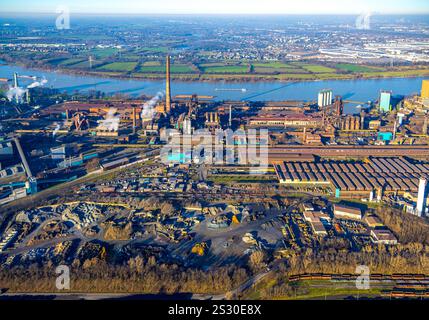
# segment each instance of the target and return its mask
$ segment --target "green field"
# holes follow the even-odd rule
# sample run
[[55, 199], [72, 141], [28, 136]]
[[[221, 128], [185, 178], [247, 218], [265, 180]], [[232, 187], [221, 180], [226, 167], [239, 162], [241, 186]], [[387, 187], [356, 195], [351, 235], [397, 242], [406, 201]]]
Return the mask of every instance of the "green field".
[[[152, 65], [143, 65], [138, 68], [138, 72], [143, 73], [165, 73], [166, 69], [166, 65], [158, 65], [154, 64]], [[185, 64], [172, 64], [170, 68], [170, 72], [173, 73], [194, 73], [195, 71], [189, 66]]]
[[325, 73], [336, 72], [336, 70], [335, 69], [319, 65], [313, 64], [305, 64], [307, 65], [302, 65], [302, 69], [303, 68], [308, 71], [314, 73]]
[[337, 69], [346, 71], [351, 72], [358, 72], [356, 73], [365, 72], [370, 72], [380, 70], [380, 68], [363, 66], [359, 65], [349, 64], [336, 64], [335, 66]]
[[[89, 60], [85, 60], [83, 61], [73, 65], [73, 68], [85, 69], [89, 69], [90, 67]], [[102, 61], [98, 61], [96, 60], [92, 62], [92, 68], [95, 69], [103, 63]]]
[[408, 70], [392, 71], [375, 72], [367, 73], [362, 73], [363, 77], [402, 77], [421, 76], [425, 76], [429, 75], [429, 68], [425, 69]]
[[[173, 63], [171, 67], [171, 72], [175, 79], [192, 80], [249, 80], [262, 81], [279, 80], [288, 81], [350, 79], [357, 78], [409, 77], [418, 76], [429, 76], [429, 68], [425, 66], [403, 67], [386, 67], [367, 65], [360, 65], [349, 63], [325, 63], [314, 61], [269, 61], [235, 60], [206, 61], [199, 63], [184, 62], [173, 58]], [[165, 73], [165, 53], [169, 50], [171, 43], [164, 42], [158, 47], [148, 47], [132, 50], [121, 50], [117, 48], [94, 48], [77, 55], [46, 55], [41, 53], [37, 55], [37, 59], [45, 64], [61, 68], [91, 71], [93, 73], [98, 71], [101, 75], [116, 74], [123, 76], [127, 72], [139, 78], [156, 79], [163, 78]], [[20, 52], [18, 56], [28, 59], [34, 60], [34, 53]], [[89, 61], [89, 56], [93, 57], [92, 67], [90, 70]], [[214, 54], [209, 50], [206, 54]]]
[[147, 61], [142, 64], [144, 66], [161, 66], [161, 63], [158, 61]]
[[95, 58], [106, 58], [111, 56], [114, 55], [119, 52], [119, 49], [115, 48], [97, 48], [90, 50], [88, 53], [94, 57]]
[[[143, 79], [159, 79], [160, 77], [164, 77], [164, 74], [158, 73], [149, 73], [135, 72], [137, 73], [132, 73], [131, 76], [136, 78]], [[187, 74], [173, 73], [172, 78], [180, 80], [197, 80], [199, 79], [199, 75], [195, 73], [194, 74], [188, 73]]]
[[[390, 289], [392, 288], [388, 285], [373, 287], [368, 290], [360, 290], [355, 287], [353, 283], [324, 281], [314, 280], [307, 281], [298, 281], [300, 282], [290, 284], [290, 293], [289, 295], [270, 297], [270, 299], [277, 300], [301, 300], [316, 299], [316, 300], [333, 298], [356, 297], [379, 297], [385, 289]], [[265, 289], [273, 287], [276, 283], [274, 280], [268, 280], [260, 283], [255, 287], [247, 292], [245, 296], [245, 299], [257, 300], [263, 298], [262, 293]]]
[[85, 61], [88, 59], [76, 58], [71, 58], [69, 59], [68, 59], [61, 61], [56, 65], [60, 66], [64, 66], [66, 67], [74, 65], [79, 63], [83, 61]]
[[137, 62], [113, 62], [115, 63], [110, 63], [102, 66], [98, 68], [98, 70], [115, 71], [127, 71], [125, 72], [133, 71], [137, 65]]
[[[293, 62], [288, 64], [281, 62], [257, 62], [252, 64], [254, 73], [261, 74], [280, 74], [284, 77], [301, 79], [309, 78], [306, 76], [299, 76], [302, 74], [310, 74], [308, 73], [323, 74], [333, 73], [337, 70], [322, 65], [314, 64], [308, 64], [304, 62]], [[284, 76], [283, 75], [288, 75]]]
[[235, 65], [229, 66], [225, 65], [223, 66], [216, 66], [200, 67], [204, 73], [210, 74], [214, 73], [215, 74], [232, 74], [237, 73], [239, 74], [248, 73], [248, 66], [244, 65]]
[[286, 63], [275, 61], [271, 62], [259, 62], [253, 63], [251, 64], [255, 67], [272, 68], [276, 69], [279, 68], [289, 68], [293, 69], [296, 67], [294, 66]]
[[260, 67], [254, 67], [254, 71], [255, 73], [266, 74], [270, 74], [289, 73], [291, 74], [298, 73], [296, 74], [303, 73], [301, 74], [308, 73], [307, 71], [303, 69], [293, 68], [280, 68]]
[[140, 50], [142, 52], [154, 52], [167, 53], [168, 51], [168, 47], [145, 47]]

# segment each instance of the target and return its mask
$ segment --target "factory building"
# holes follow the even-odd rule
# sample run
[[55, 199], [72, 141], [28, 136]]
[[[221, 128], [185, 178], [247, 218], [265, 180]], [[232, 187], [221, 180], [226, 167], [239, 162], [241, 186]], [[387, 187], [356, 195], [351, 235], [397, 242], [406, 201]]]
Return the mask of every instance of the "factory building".
[[417, 192], [420, 177], [429, 175], [429, 163], [412, 163], [407, 158], [393, 157], [374, 157], [364, 162], [353, 162], [331, 161], [318, 162], [314, 161], [308, 162], [302, 161], [286, 161], [282, 162], [278, 161], [273, 164], [280, 183], [291, 186], [298, 185], [317, 185], [321, 187], [328, 187], [335, 190], [338, 196], [358, 197], [367, 196], [375, 190], [379, 193], [402, 194], [406, 192]]
[[361, 129], [362, 128], [362, 124], [361, 117], [359, 116], [353, 116], [347, 115], [349, 116], [342, 117], [340, 123], [340, 129], [344, 131], [357, 131]]
[[0, 170], [0, 181], [4, 180], [3, 179], [3, 178], [7, 178], [21, 176], [25, 177], [25, 171], [22, 165], [21, 164], [17, 164], [9, 167], [3, 168], [5, 169]]
[[305, 220], [309, 222], [314, 233], [320, 236], [325, 236], [328, 234], [325, 225], [322, 221], [331, 221], [330, 217], [326, 214], [322, 212], [316, 211], [310, 211], [306, 210], [303, 214]]
[[205, 125], [209, 130], [213, 130], [219, 128], [220, 126], [219, 114], [216, 112], [206, 112], [205, 114], [206, 122], [205, 120]]
[[398, 243], [397, 239], [390, 230], [386, 229], [373, 229], [375, 230], [371, 230], [371, 234], [370, 235], [372, 242], [377, 244], [394, 245]]
[[392, 99], [392, 92], [388, 91], [381, 91], [380, 96], [379, 103], [379, 107], [381, 112], [388, 112], [392, 110], [391, 97]]
[[322, 138], [320, 134], [308, 133], [305, 130], [303, 136], [303, 141], [305, 144], [314, 145], [322, 145]]
[[333, 208], [333, 213], [336, 218], [349, 219], [361, 220], [362, 218], [362, 212], [360, 208], [353, 207], [337, 204], [335, 204]]
[[318, 106], [320, 107], [324, 107], [332, 104], [333, 94], [332, 90], [326, 89], [321, 91], [320, 91], [318, 95]]
[[378, 130], [381, 126], [381, 121], [379, 120], [372, 120], [370, 121], [369, 121], [368, 125], [368, 129], [371, 130]]
[[323, 122], [321, 117], [316, 115], [294, 114], [290, 114], [282, 117], [264, 116], [259, 116], [248, 119], [248, 126], [253, 127], [260, 127], [283, 128], [291, 127], [294, 128], [318, 128], [322, 126]]
[[374, 215], [368, 215], [367, 217], [366, 215], [364, 220], [367, 225], [371, 228], [376, 228], [383, 227], [384, 225], [378, 217]]
[[[26, 197], [27, 196], [27, 192], [26, 188], [15, 188], [17, 189], [10, 190], [8, 193], [4, 194], [4, 193], [0, 195], [0, 205], [3, 205], [9, 202]], [[0, 248], [4, 246], [3, 242], [1, 245], [0, 243]], [[1, 253], [1, 249], [0, 251]]]
[[13, 147], [11, 142], [9, 141], [5, 142], [0, 142], [0, 157], [5, 157], [12, 156], [13, 154]]
[[216, 112], [206, 112], [205, 115], [206, 120], [206, 124], [219, 124], [219, 114]]
[[64, 144], [63, 146], [55, 147], [54, 147], [50, 149], [51, 155], [51, 159], [55, 160], [58, 159], [65, 159], [66, 157], [66, 147]]

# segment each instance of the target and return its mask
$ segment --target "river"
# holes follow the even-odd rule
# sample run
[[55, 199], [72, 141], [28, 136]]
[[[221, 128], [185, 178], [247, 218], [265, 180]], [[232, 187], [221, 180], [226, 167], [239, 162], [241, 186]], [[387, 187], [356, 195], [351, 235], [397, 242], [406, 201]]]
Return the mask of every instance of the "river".
[[[222, 81], [206, 82], [192, 81], [188, 82], [182, 81], [172, 81], [172, 95], [185, 94], [213, 95], [216, 100], [270, 101], [293, 100], [301, 100], [308, 101], [317, 99], [318, 90], [329, 88], [333, 90], [334, 95], [342, 95], [344, 100], [349, 100], [365, 102], [378, 99], [380, 90], [390, 90], [395, 95], [407, 95], [420, 92], [422, 79], [429, 79], [429, 77], [417, 77], [415, 78], [395, 78], [373, 79], [343, 80], [288, 82], [269, 81], [259, 82], [228, 82]], [[164, 90], [165, 84], [162, 80], [146, 81], [96, 77], [81, 75], [70, 75], [55, 71], [47, 71], [30, 69], [11, 65], [0, 65], [0, 77], [12, 79], [14, 71], [21, 75], [28, 75], [47, 78], [48, 82], [47, 86], [71, 93], [77, 90], [84, 91], [95, 89], [110, 94], [118, 93], [127, 94], [133, 97], [143, 94], [152, 95]], [[354, 112], [357, 104], [348, 104], [346, 112]]]

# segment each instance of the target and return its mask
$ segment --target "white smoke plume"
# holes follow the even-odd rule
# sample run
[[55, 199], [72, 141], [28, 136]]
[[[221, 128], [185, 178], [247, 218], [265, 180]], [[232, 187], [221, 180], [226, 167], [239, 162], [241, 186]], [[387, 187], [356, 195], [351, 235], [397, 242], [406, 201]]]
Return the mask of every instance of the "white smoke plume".
[[28, 89], [32, 88], [41, 87], [39, 86], [44, 86], [48, 81], [48, 80], [44, 78], [39, 81], [36, 81], [27, 86]]
[[25, 100], [23, 98], [28, 91], [28, 89], [44, 86], [48, 81], [47, 79], [43, 78], [39, 81], [35, 80], [38, 78], [33, 78], [34, 82], [27, 86], [25, 89], [21, 87], [14, 87], [10, 86], [9, 89], [6, 93], [6, 97], [7, 97], [9, 101], [15, 100], [17, 103], [21, 103]]
[[115, 108], [110, 108], [104, 120], [99, 121], [99, 124], [98, 129], [110, 131], [118, 131], [119, 127], [120, 118], [116, 114], [117, 109]]
[[55, 122], [56, 126], [53, 132], [53, 137], [55, 137], [58, 132], [59, 131], [61, 127], [60, 124], [56, 123]]
[[372, 14], [371, 12], [367, 12], [358, 16], [355, 22], [356, 28], [359, 30], [370, 30], [370, 19]]
[[164, 97], [164, 93], [162, 92], [158, 92], [154, 97], [143, 105], [141, 116], [142, 119], [152, 119], [154, 115], [155, 111], [154, 107], [155, 107], [159, 100], [160, 101]]
[[19, 103], [22, 103], [24, 95], [26, 94], [28, 90], [20, 87], [10, 87], [8, 91], [6, 92], [6, 96], [9, 101], [15, 100], [16, 101]]

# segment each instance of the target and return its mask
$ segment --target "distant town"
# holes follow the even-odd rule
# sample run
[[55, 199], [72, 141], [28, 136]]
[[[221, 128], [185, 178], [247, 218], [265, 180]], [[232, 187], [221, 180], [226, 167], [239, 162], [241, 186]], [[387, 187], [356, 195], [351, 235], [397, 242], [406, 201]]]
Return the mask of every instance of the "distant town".
[[172, 79], [213, 81], [221, 79], [229, 81], [310, 80], [428, 76], [429, 43], [428, 39], [429, 27], [423, 16], [409, 16], [405, 19], [395, 16], [358, 17], [354, 16], [311, 16], [282, 18], [272, 16], [269, 23], [262, 17], [254, 16], [249, 19], [230, 19], [226, 16], [216, 17], [193, 17], [191, 25], [183, 16], [147, 17], [142, 19], [117, 16], [112, 18], [112, 23], [106, 25], [101, 17], [84, 15], [73, 17], [76, 27], [65, 30], [57, 30], [48, 17], [44, 17], [32, 25], [22, 25], [19, 18], [2, 18], [3, 23], [0, 27], [0, 59], [7, 62], [48, 70], [57, 70], [77, 74], [90, 74], [99, 76], [144, 79], [162, 79], [165, 67], [165, 53], [170, 52], [173, 62], [171, 69]]

